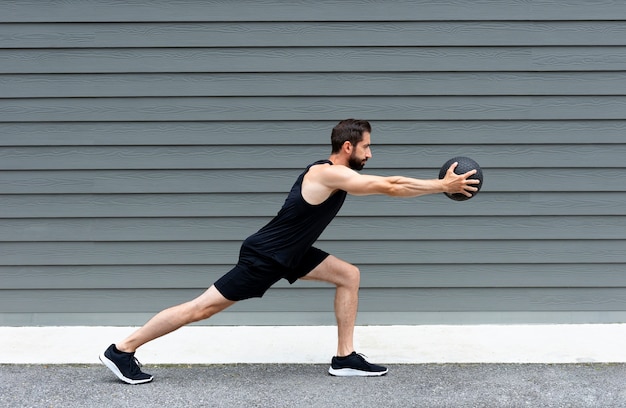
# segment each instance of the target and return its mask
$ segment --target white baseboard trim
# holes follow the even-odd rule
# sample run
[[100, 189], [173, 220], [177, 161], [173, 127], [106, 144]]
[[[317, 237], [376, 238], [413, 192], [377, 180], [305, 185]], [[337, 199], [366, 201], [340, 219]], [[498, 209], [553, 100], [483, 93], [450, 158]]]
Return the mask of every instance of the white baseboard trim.
[[[355, 329], [355, 346], [358, 352], [364, 353], [371, 361], [379, 363], [571, 363], [601, 362], [606, 363], [626, 362], [626, 324], [566, 324], [562, 325], [478, 325], [464, 326], [442, 325], [414, 326], [360, 326]], [[137, 356], [142, 362], [149, 364], [218, 364], [241, 363], [328, 363], [336, 350], [336, 328], [331, 326], [193, 326], [186, 327], [152, 342], [139, 349]], [[97, 355], [110, 344], [123, 339], [135, 329], [130, 327], [0, 327], [0, 364], [87, 364], [98, 363]]]

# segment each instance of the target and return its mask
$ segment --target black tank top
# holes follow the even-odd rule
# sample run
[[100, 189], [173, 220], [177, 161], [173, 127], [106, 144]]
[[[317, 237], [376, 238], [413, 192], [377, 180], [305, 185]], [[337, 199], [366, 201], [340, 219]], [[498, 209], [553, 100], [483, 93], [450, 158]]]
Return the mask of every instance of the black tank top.
[[312, 246], [339, 211], [344, 202], [346, 195], [346, 191], [338, 190], [323, 202], [317, 205], [312, 205], [306, 202], [302, 196], [301, 188], [304, 176], [312, 166], [325, 163], [334, 164], [328, 160], [320, 160], [308, 165], [306, 169], [297, 179], [278, 214], [265, 226], [244, 241], [243, 245], [262, 256], [268, 257], [286, 267], [293, 267], [298, 265], [304, 253]]

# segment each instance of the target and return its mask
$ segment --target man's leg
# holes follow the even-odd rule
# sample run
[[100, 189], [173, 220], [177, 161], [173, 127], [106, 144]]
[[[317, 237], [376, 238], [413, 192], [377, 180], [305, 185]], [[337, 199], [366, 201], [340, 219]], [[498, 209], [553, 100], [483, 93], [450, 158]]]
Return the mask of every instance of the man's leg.
[[141, 367], [133, 355], [136, 349], [146, 343], [173, 331], [187, 324], [208, 318], [236, 303], [227, 299], [212, 285], [208, 290], [192, 301], [164, 310], [155, 316], [143, 326], [117, 345], [113, 344], [100, 355], [100, 360], [121, 380], [130, 384], [139, 384], [152, 381], [153, 377], [149, 374], [142, 372]]
[[360, 282], [360, 272], [357, 267], [330, 254], [323, 262], [302, 278], [304, 280], [315, 280], [328, 282], [336, 286], [336, 293], [334, 302], [334, 306], [338, 330], [338, 341], [337, 356], [346, 356], [352, 353], [354, 350], [353, 338], [358, 306], [358, 294]]
[[116, 344], [118, 350], [131, 353], [141, 346], [146, 343], [178, 329], [190, 323], [206, 319], [236, 303], [227, 299], [212, 285], [208, 290], [194, 300], [164, 310], [156, 315], [143, 326], [121, 342]]
[[355, 324], [358, 306], [358, 294], [360, 282], [360, 272], [358, 268], [329, 254], [323, 262], [301, 279], [325, 281], [333, 284], [337, 287], [334, 304], [338, 330], [338, 340], [337, 355], [332, 358], [329, 373], [336, 376], [384, 376], [388, 371], [386, 367], [369, 363], [362, 355], [355, 352], [353, 342]]

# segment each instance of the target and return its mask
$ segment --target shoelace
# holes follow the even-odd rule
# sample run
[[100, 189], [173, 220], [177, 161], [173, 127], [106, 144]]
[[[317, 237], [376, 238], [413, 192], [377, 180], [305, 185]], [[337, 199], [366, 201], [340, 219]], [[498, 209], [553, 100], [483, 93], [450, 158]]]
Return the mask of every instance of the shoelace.
[[133, 357], [133, 359], [136, 365], [141, 369], [143, 366], [142, 362], [141, 364], [140, 361], [135, 357]]
[[132, 356], [132, 357], [129, 361], [129, 365], [130, 373], [134, 375], [142, 372], [141, 369], [143, 365], [142, 365], [136, 357]]
[[356, 356], [362, 357], [360, 358], [364, 360], [367, 362], [367, 358], [368, 358], [367, 356], [361, 353], [356, 353]]
[[360, 359], [362, 363], [366, 364], [369, 367], [373, 367], [374, 365], [367, 360], [367, 356], [361, 353], [355, 353], [356, 357]]

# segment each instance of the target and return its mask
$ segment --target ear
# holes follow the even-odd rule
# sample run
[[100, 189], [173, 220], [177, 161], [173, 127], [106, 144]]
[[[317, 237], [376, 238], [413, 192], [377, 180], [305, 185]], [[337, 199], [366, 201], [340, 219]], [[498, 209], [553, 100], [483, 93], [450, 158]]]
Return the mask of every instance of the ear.
[[351, 153], [353, 148], [353, 146], [351, 142], [346, 140], [342, 146], [342, 150], [346, 152], [347, 153]]

